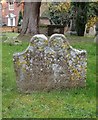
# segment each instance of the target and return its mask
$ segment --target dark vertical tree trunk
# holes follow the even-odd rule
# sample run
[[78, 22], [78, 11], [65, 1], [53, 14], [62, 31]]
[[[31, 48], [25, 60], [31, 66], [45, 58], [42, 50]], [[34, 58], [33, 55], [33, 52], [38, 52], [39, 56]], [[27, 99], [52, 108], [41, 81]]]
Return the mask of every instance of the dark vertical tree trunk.
[[84, 2], [78, 2], [76, 3], [77, 5], [77, 14], [76, 23], [76, 27], [77, 35], [80, 36], [84, 36], [85, 26], [87, 22], [87, 15], [88, 3]]
[[40, 10], [41, 2], [25, 2], [24, 5], [24, 11], [23, 20], [22, 29], [20, 35], [28, 34], [33, 35], [39, 33], [39, 20]]
[[75, 28], [78, 36], [84, 36], [85, 26], [87, 22], [87, 15], [88, 7], [89, 3], [85, 2], [74, 2], [72, 3], [73, 7], [73, 11], [75, 11], [75, 15], [73, 16], [76, 16], [75, 23]]

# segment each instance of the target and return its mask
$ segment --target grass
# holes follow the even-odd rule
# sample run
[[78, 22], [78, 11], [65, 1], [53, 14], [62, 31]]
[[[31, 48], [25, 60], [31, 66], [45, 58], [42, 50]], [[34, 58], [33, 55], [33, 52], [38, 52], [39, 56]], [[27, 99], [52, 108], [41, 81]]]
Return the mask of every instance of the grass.
[[[31, 94], [25, 94], [19, 93], [17, 89], [15, 75], [13, 65], [12, 57], [13, 53], [21, 51], [23, 51], [28, 45], [27, 41], [23, 43], [22, 46], [16, 46], [14, 45], [10, 46], [9, 44], [5, 43], [2, 44], [2, 55], [3, 53], [2, 60], [2, 108], [2, 117], [5, 118], [95, 118], [96, 116], [96, 46], [93, 42], [92, 39], [94, 38], [87, 38], [91, 42], [86, 41], [86, 38], [74, 37], [73, 36], [73, 41], [75, 41], [76, 42], [72, 42], [72, 38], [68, 36], [71, 41], [70, 41], [72, 46], [78, 49], [86, 49], [88, 54], [88, 61], [87, 80], [87, 85], [85, 88], [81, 88], [67, 89], [59, 91], [60, 90], [54, 90], [50, 92], [34, 92]], [[79, 39], [81, 39], [80, 43]], [[10, 37], [10, 34], [6, 34], [9, 35]]]

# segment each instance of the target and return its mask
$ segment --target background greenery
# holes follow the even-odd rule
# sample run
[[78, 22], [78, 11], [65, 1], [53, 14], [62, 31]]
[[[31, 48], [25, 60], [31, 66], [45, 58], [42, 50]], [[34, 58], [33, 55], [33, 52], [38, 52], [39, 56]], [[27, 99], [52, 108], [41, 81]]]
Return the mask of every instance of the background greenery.
[[[70, 3], [64, 2], [65, 3], [59, 2], [54, 2], [50, 4], [49, 5], [49, 10], [47, 12], [46, 16], [50, 19], [51, 23], [52, 24], [68, 26], [70, 26], [71, 22], [72, 22], [73, 25], [74, 23], [74, 29], [72, 24], [71, 29], [72, 30], [76, 31], [76, 32], [78, 36], [84, 36], [84, 34], [86, 23], [87, 25], [87, 29], [88, 29], [92, 26], [92, 22], [93, 23], [93, 27], [98, 21], [97, 19], [95, 20], [93, 20], [93, 18], [98, 17], [98, 1], [94, 2], [70, 2], [72, 3], [68, 2]], [[87, 23], [89, 22], [90, 24]], [[93, 22], [94, 21], [94, 24]]]

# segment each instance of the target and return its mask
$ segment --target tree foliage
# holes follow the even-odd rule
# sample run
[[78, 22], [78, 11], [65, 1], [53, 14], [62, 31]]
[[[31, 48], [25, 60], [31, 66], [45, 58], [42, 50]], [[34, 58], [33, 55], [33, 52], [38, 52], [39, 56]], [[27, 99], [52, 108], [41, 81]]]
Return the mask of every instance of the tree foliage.
[[50, 18], [52, 22], [52, 24], [55, 23], [53, 24], [66, 25], [69, 21], [69, 14], [70, 10], [69, 12], [70, 7], [70, 3], [67, 2], [63, 3], [58, 3], [60, 2], [56, 3], [58, 2], [54, 3], [54, 2], [50, 4], [49, 5], [49, 12]]
[[18, 26], [21, 26], [23, 18], [22, 12], [20, 10], [19, 15], [18, 22]]
[[92, 27], [97, 24], [98, 20], [98, 1], [94, 2], [90, 2], [89, 4], [89, 8], [87, 12], [87, 31], [89, 31], [90, 27]]
[[75, 2], [74, 4], [73, 2], [75, 12], [76, 14], [76, 27], [77, 35], [80, 36], [84, 36], [85, 26], [87, 22], [87, 14], [89, 3], [85, 2]]
[[98, 16], [98, 1], [96, 2], [90, 2], [89, 5], [88, 14], [88, 18], [89, 18], [93, 17]]

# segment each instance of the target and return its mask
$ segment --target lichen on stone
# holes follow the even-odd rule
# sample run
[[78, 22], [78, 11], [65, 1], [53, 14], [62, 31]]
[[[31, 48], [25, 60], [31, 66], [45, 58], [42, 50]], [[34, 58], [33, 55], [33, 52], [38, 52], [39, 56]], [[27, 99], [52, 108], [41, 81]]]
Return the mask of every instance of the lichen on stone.
[[30, 43], [26, 50], [21, 53], [17, 53], [13, 55], [14, 69], [15, 69], [17, 85], [20, 91], [25, 92], [39, 91], [46, 91], [54, 89], [60, 89], [68, 87], [86, 86], [86, 81], [87, 61], [87, 52], [84, 50], [78, 50], [74, 48], [68, 43], [67, 39], [64, 35], [60, 34], [54, 34], [48, 39], [45, 35], [41, 34], [39, 34], [34, 36], [33, 36], [30, 41]]

